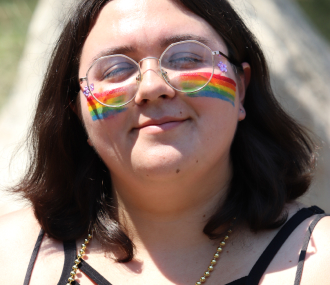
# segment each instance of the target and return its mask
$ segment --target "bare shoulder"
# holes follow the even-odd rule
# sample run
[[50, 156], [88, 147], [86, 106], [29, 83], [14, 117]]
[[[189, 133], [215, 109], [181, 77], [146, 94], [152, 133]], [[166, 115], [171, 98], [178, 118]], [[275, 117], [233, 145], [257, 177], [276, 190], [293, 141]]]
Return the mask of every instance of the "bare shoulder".
[[34, 244], [40, 230], [40, 227], [37, 221], [31, 208], [26, 208], [28, 209], [24, 209], [10, 213], [0, 217], [0, 231], [3, 241], [0, 245], [2, 248], [2, 250], [8, 251], [8, 248], [14, 247], [13, 249], [18, 246], [22, 249], [22, 246], [28, 246], [31, 242]]
[[[308, 235], [312, 222], [320, 216], [317, 215], [313, 215], [304, 220], [296, 227], [291, 229], [293, 230], [277, 252], [267, 269], [263, 277], [261, 284], [294, 284], [296, 275], [299, 258], [305, 239]], [[302, 277], [300, 285], [313, 284], [319, 284], [330, 285], [330, 273], [329, 269], [330, 259], [330, 217], [323, 217], [317, 224], [311, 236], [306, 253]], [[288, 217], [288, 221], [301, 209], [307, 207], [302, 204], [296, 202], [287, 205], [286, 210]]]
[[306, 255], [301, 284], [319, 284], [330, 285], [330, 273], [329, 269], [330, 259], [330, 217], [326, 216], [321, 219], [317, 224], [311, 236]]
[[[29, 261], [31, 255], [40, 230], [40, 227], [35, 217], [31, 208], [29, 208], [7, 214], [0, 217], [0, 233], [1, 237], [0, 250], [0, 258], [2, 266], [0, 268], [0, 284], [23, 284], [24, 277], [23, 275], [23, 280], [21, 274], [26, 271]], [[19, 272], [16, 268], [20, 268]]]
[[[8, 214], [0, 217], [0, 232], [2, 239], [0, 246], [0, 259], [2, 266], [0, 266], [0, 284], [23, 284], [24, 280], [31, 257], [34, 248], [41, 228], [34, 215], [33, 210], [30, 208]], [[29, 284], [39, 285], [40, 284], [54, 284], [54, 280], [58, 280], [55, 283], [60, 279], [64, 261], [63, 242], [50, 238], [46, 233], [43, 237], [33, 268], [32, 276]]]

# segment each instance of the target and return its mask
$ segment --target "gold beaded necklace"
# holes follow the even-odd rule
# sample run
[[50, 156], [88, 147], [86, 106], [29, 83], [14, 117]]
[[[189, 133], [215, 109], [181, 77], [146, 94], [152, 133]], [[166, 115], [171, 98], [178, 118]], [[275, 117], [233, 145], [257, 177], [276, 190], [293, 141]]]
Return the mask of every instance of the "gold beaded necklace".
[[[201, 285], [201, 284], [206, 282], [211, 273], [214, 269], [214, 267], [217, 263], [217, 260], [220, 256], [221, 251], [222, 253], [222, 249], [226, 244], [227, 239], [228, 240], [229, 236], [232, 232], [231, 228], [226, 232], [228, 233], [220, 243], [212, 259], [208, 268], [204, 273], [202, 277], [199, 278], [201, 279], [194, 284], [197, 285]], [[68, 279], [68, 283], [65, 285], [71, 285], [71, 284], [74, 280], [77, 273], [79, 263], [80, 263], [82, 258], [85, 253], [86, 248], [92, 237], [92, 235], [88, 233], [88, 238], [84, 240], [84, 242], [81, 246], [81, 248], [74, 263], [75, 263], [72, 268], [72, 271], [70, 272], [70, 276]], [[236, 219], [235, 217], [234, 220]]]
[[83, 245], [82, 243], [81, 248], [79, 252], [72, 268], [72, 271], [70, 272], [70, 276], [68, 279], [68, 283], [65, 285], [71, 285], [72, 281], [73, 282], [77, 272], [79, 263], [80, 263], [82, 258], [85, 253], [86, 248], [88, 243], [89, 243], [92, 238], [92, 235], [90, 234], [89, 233], [87, 239], [85, 239]]
[[222, 253], [222, 248], [226, 245], [226, 241], [229, 237], [229, 233], [230, 235], [232, 232], [231, 228], [230, 230], [229, 228], [228, 233], [220, 243], [220, 244], [217, 248], [217, 250], [214, 255], [212, 260], [211, 260], [210, 264], [202, 277], [199, 278], [201, 279], [194, 284], [197, 285], [201, 285], [201, 284], [206, 282], [207, 278], [208, 277], [209, 277], [211, 273], [214, 269], [215, 264], [216, 266], [217, 260], [220, 256], [221, 251]]

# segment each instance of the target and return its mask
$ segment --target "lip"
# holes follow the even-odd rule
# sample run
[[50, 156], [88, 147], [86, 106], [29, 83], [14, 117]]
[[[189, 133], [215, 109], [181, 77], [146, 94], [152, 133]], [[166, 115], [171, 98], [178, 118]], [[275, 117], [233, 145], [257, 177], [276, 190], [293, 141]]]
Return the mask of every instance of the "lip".
[[165, 131], [172, 129], [180, 125], [189, 119], [187, 118], [182, 118], [166, 117], [162, 117], [164, 118], [156, 119], [149, 119], [145, 121], [132, 129], [134, 130], [138, 130], [147, 132], [154, 133]]

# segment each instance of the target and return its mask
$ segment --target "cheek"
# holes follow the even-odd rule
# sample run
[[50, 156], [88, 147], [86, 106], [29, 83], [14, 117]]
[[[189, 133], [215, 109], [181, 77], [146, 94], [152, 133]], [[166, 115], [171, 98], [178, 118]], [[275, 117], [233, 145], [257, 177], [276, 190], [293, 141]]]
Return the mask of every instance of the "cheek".
[[[229, 102], [233, 106], [235, 106], [236, 92], [236, 82], [229, 77], [217, 74], [213, 74], [211, 81], [201, 90], [193, 93], [185, 93], [189, 97], [203, 97], [214, 98]], [[197, 73], [181, 74], [176, 80], [183, 90], [187, 90], [188, 91], [200, 86], [203, 86], [207, 80], [211, 75], [211, 73], [205, 73], [199, 72]]]
[[110, 140], [113, 142], [115, 142], [119, 132], [125, 127], [125, 115], [128, 108], [124, 107], [114, 108], [107, 107], [101, 104], [94, 99], [92, 95], [86, 96], [81, 94], [80, 98], [81, 110], [82, 117], [88, 136], [92, 139], [94, 146], [99, 141], [103, 141]]
[[124, 135], [126, 127], [125, 122], [127, 118], [124, 114], [128, 112], [121, 111], [121, 113], [117, 111], [115, 113], [111, 110], [103, 111], [100, 110], [96, 111], [94, 110], [90, 111], [86, 106], [82, 106], [82, 115], [86, 131], [94, 149], [107, 166], [109, 170], [117, 167], [123, 161], [127, 159], [125, 155], [130, 152], [126, 150], [130, 147], [129, 143]]
[[[128, 109], [124, 106], [118, 107], [112, 108], [114, 107], [108, 107], [98, 102], [89, 92], [84, 89], [85, 98], [82, 98], [82, 102], [86, 101], [87, 105], [87, 110], [93, 121], [101, 120], [114, 117], [120, 113], [124, 112]], [[123, 100], [123, 96], [124, 92], [123, 90], [115, 90], [107, 91], [103, 92], [102, 90], [98, 90], [98, 92], [93, 93], [94, 95], [99, 101], [104, 102], [109, 105], [121, 104]], [[94, 90], [94, 86], [91, 85], [92, 90]]]

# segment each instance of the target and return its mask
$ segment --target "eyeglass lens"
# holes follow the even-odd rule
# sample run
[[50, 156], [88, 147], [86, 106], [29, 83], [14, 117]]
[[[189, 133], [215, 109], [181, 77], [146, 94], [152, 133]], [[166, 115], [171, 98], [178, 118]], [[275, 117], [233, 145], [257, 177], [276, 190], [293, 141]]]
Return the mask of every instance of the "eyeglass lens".
[[203, 45], [192, 42], [186, 42], [188, 43], [177, 44], [168, 48], [161, 59], [161, 69], [166, 72], [167, 77], [165, 78], [171, 86], [180, 91], [185, 92], [194, 92], [205, 86], [209, 81], [213, 73], [213, 57], [211, 51]]
[[[172, 45], [166, 49], [160, 59], [161, 70], [164, 77], [168, 84], [178, 91], [187, 92], [194, 92], [204, 87], [210, 80], [214, 72], [213, 61], [213, 56], [211, 50], [202, 44], [194, 42], [184, 42]], [[123, 55], [114, 55], [100, 58], [92, 65], [87, 74], [87, 81], [89, 85], [93, 83], [94, 89], [92, 92], [93, 97], [102, 104], [112, 107], [120, 107], [133, 99], [138, 90], [141, 76], [139, 65], [131, 59]], [[220, 70], [216, 69], [215, 73], [220, 73]]]
[[134, 61], [127, 57], [119, 55], [111, 56], [103, 57], [96, 61], [89, 70], [87, 74], [87, 80], [89, 87], [93, 83], [94, 89], [92, 92], [93, 97], [99, 102], [107, 106], [116, 107], [122, 106], [131, 100], [135, 95], [138, 89], [138, 83], [136, 79], [140, 74], [139, 66]]

